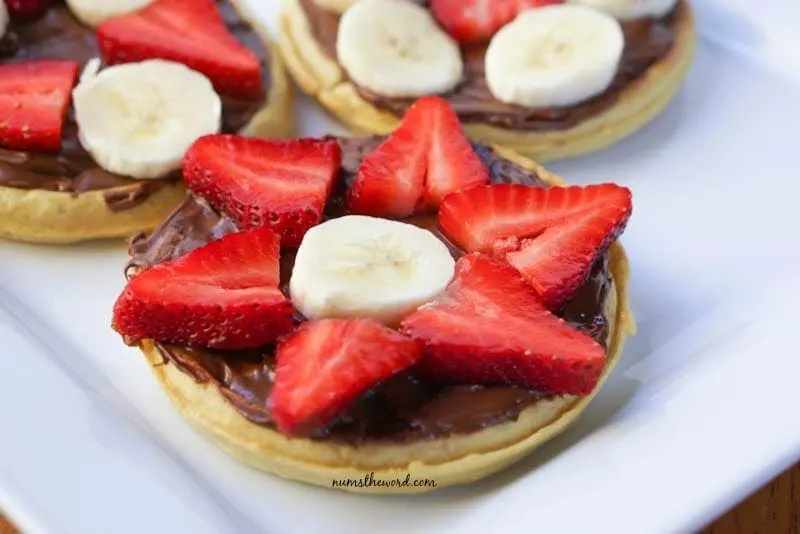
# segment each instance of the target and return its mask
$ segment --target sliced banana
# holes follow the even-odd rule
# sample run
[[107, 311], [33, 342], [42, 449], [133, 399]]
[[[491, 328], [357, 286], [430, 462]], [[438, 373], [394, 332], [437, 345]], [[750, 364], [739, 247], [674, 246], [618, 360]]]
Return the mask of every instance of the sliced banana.
[[361, 0], [348, 8], [341, 18], [337, 41], [337, 53], [339, 61], [352, 79], [359, 85], [378, 94], [391, 97], [414, 97], [424, 95], [444, 93], [454, 88], [461, 81], [463, 66], [460, 50], [456, 42], [438, 26], [428, 10], [408, 0]]
[[73, 15], [84, 24], [94, 27], [98, 25], [105, 20], [129, 14], [142, 9], [155, 0], [66, 0], [67, 5]]
[[661, 18], [671, 12], [677, 4], [677, 0], [568, 0], [570, 4], [581, 5], [599, 10], [604, 12], [619, 20], [626, 21], [649, 17]]
[[140, 179], [154, 179], [161, 178], [180, 167], [183, 156], [190, 146], [202, 135], [217, 133], [220, 129], [222, 104], [219, 97], [205, 76], [179, 63], [161, 60], [153, 60], [110, 67], [98, 72], [100, 60], [92, 60], [83, 73], [79, 85], [73, 90], [73, 102], [81, 143], [99, 165], [110, 172]]
[[0, 0], [0, 39], [4, 36], [9, 24], [9, 20], [10, 20], [8, 11], [4, 0]]
[[298, 250], [290, 282], [290, 295], [297, 309], [307, 317], [313, 319], [332, 317], [372, 317], [388, 325], [395, 325], [406, 315], [435, 297], [444, 290], [454, 274], [454, 261], [447, 247], [429, 231], [410, 224], [384, 219], [353, 215], [330, 220], [315, 227], [307, 232]]
[[489, 89], [498, 100], [527, 107], [556, 107], [573, 105], [589, 99], [607, 89], [615, 76], [624, 46], [624, 36], [619, 22], [611, 16], [587, 7], [563, 4], [527, 10], [499, 31], [490, 42], [485, 59], [485, 68]]

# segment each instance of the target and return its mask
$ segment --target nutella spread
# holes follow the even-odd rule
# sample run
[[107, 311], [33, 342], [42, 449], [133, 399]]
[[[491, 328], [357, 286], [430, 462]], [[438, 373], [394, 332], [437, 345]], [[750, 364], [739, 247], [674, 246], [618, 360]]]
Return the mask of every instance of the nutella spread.
[[[523, 409], [545, 397], [543, 393], [510, 386], [445, 386], [426, 382], [408, 372], [395, 376], [369, 391], [353, 406], [333, 423], [314, 432], [311, 438], [324, 438], [354, 444], [377, 440], [403, 442], [469, 433], [516, 418]], [[222, 394], [240, 414], [256, 424], [273, 427], [267, 401], [273, 384], [274, 347], [265, 347], [259, 350], [225, 351], [158, 345], [164, 361], [175, 366], [198, 382], [216, 384]], [[234, 223], [217, 213], [202, 200], [191, 194], [149, 238], [141, 235], [132, 239], [127, 275], [165, 261], [176, 258], [236, 230]], [[603, 304], [611, 286], [607, 252], [595, 264], [587, 281], [574, 298], [557, 314], [605, 345], [608, 337], [608, 323], [603, 311]], [[337, 138], [343, 150], [342, 171], [334, 192], [326, 207], [326, 217], [335, 217], [344, 214], [344, 193], [364, 157], [380, 143], [381, 137], [364, 139]], [[490, 170], [491, 180], [496, 183], [521, 183], [545, 186], [544, 182], [521, 167], [496, 155], [492, 149], [476, 143], [474, 149]], [[286, 294], [294, 255], [283, 253], [281, 279], [282, 289]], [[436, 232], [433, 216], [410, 221]], [[451, 247], [455, 255], [461, 255], [461, 251]]]
[[[668, 55], [675, 43], [679, 22], [689, 16], [689, 10], [686, 0], [680, 0], [675, 9], [668, 16], [657, 20], [651, 18], [621, 23], [625, 38], [625, 48], [616, 76], [608, 89], [598, 96], [579, 104], [561, 108], [527, 108], [502, 102], [494, 98], [488, 87], [484, 71], [484, 58], [487, 44], [475, 45], [463, 49], [464, 69], [463, 81], [455, 90], [443, 96], [458, 114], [462, 122], [479, 122], [516, 130], [555, 130], [571, 128], [611, 107], [628, 85], [641, 76], [654, 64]], [[336, 42], [340, 15], [319, 6], [312, 0], [300, 0], [313, 35], [331, 59], [336, 59]], [[357, 87], [361, 96], [378, 107], [402, 116], [414, 100], [386, 97], [371, 92], [361, 87]]]
[[[22, 189], [41, 189], [77, 195], [89, 191], [103, 191], [106, 203], [112, 212], [134, 208], [160, 189], [174, 184], [181, 178], [179, 173], [161, 180], [137, 180], [105, 172], [80, 145], [76, 121], [70, 112], [66, 119], [62, 131], [62, 145], [59, 153], [38, 153], [0, 149], [0, 186]], [[46, 59], [77, 61], [82, 64], [99, 55], [94, 31], [80, 23], [63, 3], [55, 3], [42, 17], [30, 22], [12, 22], [6, 35], [0, 38], [0, 63], [6, 63]], [[262, 60], [263, 87], [269, 87], [268, 53], [260, 37], [236, 12], [229, 2], [219, 2], [219, 8], [230, 31]], [[243, 128], [264, 105], [266, 95], [262, 99], [253, 101], [221, 96], [223, 107], [222, 132], [233, 133]]]

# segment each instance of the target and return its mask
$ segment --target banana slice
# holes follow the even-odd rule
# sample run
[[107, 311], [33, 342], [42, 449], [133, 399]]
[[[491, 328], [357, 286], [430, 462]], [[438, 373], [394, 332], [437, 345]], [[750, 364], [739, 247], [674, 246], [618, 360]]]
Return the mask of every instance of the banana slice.
[[10, 20], [8, 11], [4, 0], [0, 0], [0, 39], [4, 36], [9, 24], [9, 20]]
[[298, 250], [290, 282], [290, 295], [297, 309], [307, 317], [313, 319], [331, 317], [372, 317], [388, 325], [395, 325], [405, 316], [443, 291], [454, 274], [454, 261], [447, 247], [429, 231], [410, 224], [384, 219], [353, 215], [330, 220], [313, 228], [307, 232]]
[[83, 23], [89, 26], [96, 26], [105, 20], [138, 11], [154, 1], [155, 0], [66, 0], [67, 5], [73, 15]]
[[619, 20], [626, 21], [649, 17], [659, 18], [665, 16], [675, 8], [678, 0], [568, 0], [570, 4], [581, 5], [599, 10], [604, 12]]
[[485, 68], [489, 89], [499, 101], [529, 107], [557, 107], [577, 104], [603, 92], [611, 83], [616, 73], [624, 46], [624, 36], [619, 21], [599, 11], [582, 6], [562, 4], [527, 10], [499, 31], [490, 42], [485, 59]]
[[414, 97], [424, 95], [444, 93], [454, 88], [461, 81], [463, 66], [460, 51], [456, 42], [438, 26], [428, 10], [408, 0], [360, 0], [347, 10], [341, 18], [336, 45], [339, 61], [352, 79], [359, 85], [378, 94], [393, 97]]
[[110, 172], [140, 179], [158, 179], [179, 168], [185, 152], [202, 135], [217, 133], [220, 129], [222, 104], [219, 97], [205, 76], [179, 63], [161, 60], [153, 60], [110, 67], [98, 72], [100, 60], [92, 60], [86, 68], [77, 87], [73, 90], [73, 102], [81, 143], [99, 165]]

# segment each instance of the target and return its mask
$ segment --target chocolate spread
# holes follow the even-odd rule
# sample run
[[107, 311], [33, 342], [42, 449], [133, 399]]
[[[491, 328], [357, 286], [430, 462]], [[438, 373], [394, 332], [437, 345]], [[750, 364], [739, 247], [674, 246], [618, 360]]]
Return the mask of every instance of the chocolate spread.
[[[38, 153], [0, 149], [0, 186], [24, 189], [40, 189], [77, 194], [92, 191], [103, 191], [105, 200], [110, 210], [119, 211], [135, 207], [163, 187], [173, 185], [180, 180], [180, 172], [161, 180], [136, 180], [107, 172], [99, 167], [79, 143], [77, 125], [70, 112], [62, 130], [62, 145], [59, 153]], [[0, 64], [44, 59], [77, 61], [82, 64], [99, 55], [94, 31], [80, 23], [63, 3], [55, 3], [43, 16], [31, 22], [12, 22], [6, 35], [0, 38]], [[268, 53], [260, 37], [236, 12], [229, 2], [220, 2], [219, 6], [229, 30], [261, 59], [264, 87], [269, 87]], [[222, 96], [223, 110], [222, 131], [231, 133], [242, 129], [264, 105], [265, 97], [258, 100], [246, 100]]]
[[[355, 444], [371, 440], [402, 442], [468, 433], [516, 418], [524, 408], [545, 397], [543, 393], [509, 386], [445, 386], [429, 383], [407, 372], [395, 376], [372, 389], [332, 424], [313, 433], [311, 438], [323, 438]], [[201, 383], [214, 383], [237, 411], [256, 424], [273, 427], [267, 401], [273, 384], [274, 347], [243, 351], [219, 351], [160, 345], [159, 349], [166, 364], [172, 364]], [[191, 194], [149, 238], [141, 234], [131, 241], [131, 260], [126, 274], [130, 277], [138, 271], [182, 255], [237, 229], [233, 222], [217, 213], [201, 199]], [[603, 305], [611, 284], [607, 252], [595, 264], [587, 281], [577, 294], [559, 313], [565, 320], [605, 345], [608, 337], [608, 323], [603, 311]], [[382, 139], [375, 137], [364, 139], [337, 138], [343, 150], [342, 173], [326, 209], [327, 218], [344, 215], [344, 193], [363, 159]], [[513, 163], [498, 156], [486, 145], [474, 144], [474, 150], [489, 167], [493, 183], [521, 183], [545, 186], [541, 179]], [[286, 293], [294, 257], [283, 253], [281, 270], [282, 289]], [[410, 220], [436, 232], [434, 218], [424, 217]], [[455, 257], [462, 252], [453, 248]]]
[[[485, 44], [470, 46], [462, 50], [465, 71], [462, 82], [455, 90], [443, 96], [458, 113], [462, 121], [486, 123], [508, 129], [537, 131], [567, 129], [599, 114], [612, 106], [627, 86], [646, 72], [648, 68], [667, 56], [675, 43], [679, 23], [689, 17], [689, 9], [686, 0], [680, 0], [675, 9], [662, 19], [649, 18], [622, 23], [625, 40], [624, 52], [616, 75], [611, 85], [605, 92], [582, 103], [573, 106], [553, 108], [527, 108], [502, 102], [494, 98], [487, 84], [484, 69]], [[336, 43], [340, 14], [323, 9], [312, 0], [300, 0], [313, 35], [330, 58], [336, 60]], [[357, 87], [361, 96], [378, 107], [402, 116], [414, 100], [408, 99], [385, 97], [369, 91], [362, 87]]]

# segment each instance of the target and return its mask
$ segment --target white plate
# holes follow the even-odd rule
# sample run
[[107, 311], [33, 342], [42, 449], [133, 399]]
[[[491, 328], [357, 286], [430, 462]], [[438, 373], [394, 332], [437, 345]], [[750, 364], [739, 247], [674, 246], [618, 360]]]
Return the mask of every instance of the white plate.
[[[797, 50], [786, 21], [797, 19], [783, 2], [754, 8], [750, 2], [699, 2], [703, 38], [688, 83], [668, 111], [640, 134], [600, 154], [551, 166], [573, 182], [620, 181], [635, 190], [635, 213], [624, 240], [634, 268], [631, 289], [640, 329], [612, 378], [578, 425], [522, 463], [479, 484], [416, 497], [369, 497], [349, 495], [283, 481], [241, 466], [191, 431], [173, 411], [136, 351], [126, 348], [109, 327], [111, 306], [123, 283], [124, 246], [100, 244], [66, 248], [0, 243], [0, 422], [0, 504], [25, 531], [80, 533], [316, 531], [360, 532], [408, 530], [517, 531], [524, 525], [542, 532], [670, 532], [695, 530], [800, 457], [800, 425], [782, 412], [800, 403], [798, 346], [800, 342], [800, 281], [788, 276], [800, 258], [796, 126], [800, 121], [800, 93], [783, 50]], [[306, 135], [336, 130], [312, 104], [301, 99], [298, 114]], [[279, 2], [255, 2], [273, 28]]]

